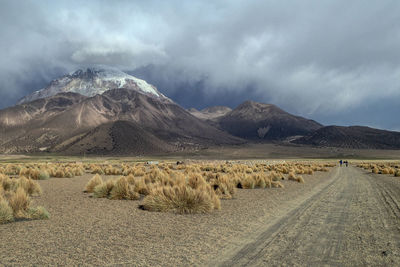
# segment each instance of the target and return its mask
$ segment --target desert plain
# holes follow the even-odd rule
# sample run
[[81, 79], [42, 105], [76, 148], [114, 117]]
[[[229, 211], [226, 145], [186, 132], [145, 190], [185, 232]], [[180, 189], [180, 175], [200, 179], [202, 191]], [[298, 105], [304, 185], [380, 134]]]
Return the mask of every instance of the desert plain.
[[[326, 266], [396, 266], [400, 260], [400, 177], [395, 176], [400, 163], [390, 159], [393, 155], [389, 153], [386, 159], [351, 159], [348, 167], [340, 166], [336, 158], [299, 158], [233, 159], [225, 154], [227, 160], [216, 159], [206, 160], [200, 155], [177, 159], [157, 158], [146, 159], [130, 158], [102, 158], [34, 157], [6, 156], [1, 159], [1, 166], [5, 168], [11, 164], [29, 168], [51, 165], [81, 165], [84, 173], [70, 178], [51, 178], [37, 181], [42, 191], [39, 196], [30, 196], [33, 206], [43, 206], [50, 214], [49, 219], [35, 220], [22, 218], [0, 225], [1, 247], [1, 265], [8, 266], [81, 265], [86, 266]], [[137, 198], [116, 200], [109, 197], [96, 197], [92, 194], [83, 191], [96, 172], [98, 166], [104, 170], [111, 166], [117, 169], [125, 166], [141, 166], [144, 177], [154, 170], [180, 172], [187, 178], [198, 168], [200, 176], [205, 177], [219, 174], [233, 177], [278, 174], [278, 178], [270, 178], [280, 186], [256, 183], [247, 185], [236, 179], [234, 192], [229, 198], [218, 190], [220, 207], [191, 212], [174, 209], [160, 211], [143, 208], [149, 193], [139, 194]], [[108, 180], [116, 181], [124, 174], [100, 175], [105, 184]], [[291, 172], [296, 177], [301, 176], [302, 181], [289, 179]], [[206, 151], [207, 156], [214, 155], [215, 151]], [[205, 179], [217, 190], [213, 181]], [[18, 175], [11, 175], [11, 179], [18, 179]], [[314, 166], [314, 171], [306, 171]]]

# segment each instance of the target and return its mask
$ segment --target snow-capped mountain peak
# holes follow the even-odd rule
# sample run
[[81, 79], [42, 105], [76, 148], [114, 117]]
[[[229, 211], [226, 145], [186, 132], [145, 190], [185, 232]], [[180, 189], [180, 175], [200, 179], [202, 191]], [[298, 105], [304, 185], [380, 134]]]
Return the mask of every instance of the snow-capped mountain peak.
[[75, 92], [90, 97], [98, 94], [102, 94], [110, 89], [121, 88], [131, 89], [150, 96], [160, 98], [169, 99], [159, 92], [156, 87], [141, 79], [140, 79], [114, 68], [88, 68], [84, 70], [81, 69], [54, 80], [46, 87], [31, 94], [21, 99], [18, 103], [19, 104], [55, 95], [59, 93], [68, 92]]

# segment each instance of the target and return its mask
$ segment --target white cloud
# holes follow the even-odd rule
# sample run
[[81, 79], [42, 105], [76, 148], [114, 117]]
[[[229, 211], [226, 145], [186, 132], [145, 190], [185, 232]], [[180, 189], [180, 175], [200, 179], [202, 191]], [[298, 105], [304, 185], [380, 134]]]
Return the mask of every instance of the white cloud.
[[400, 5], [397, 1], [305, 1], [278, 2], [268, 1], [210, 1], [27, 1], [23, 4], [3, 0], [0, 12], [0, 57], [0, 106], [8, 105], [17, 98], [35, 89], [34, 85], [79, 67], [94, 64], [106, 64], [129, 70], [154, 66], [152, 77], [169, 92], [173, 93], [184, 84], [194, 84], [200, 81], [204, 84], [203, 90], [211, 100], [222, 91], [243, 96], [250, 86], [259, 101], [273, 102], [284, 108], [312, 117], [329, 116], [359, 107], [364, 107], [377, 99], [394, 98], [399, 97], [400, 59], [400, 30], [398, 26]]

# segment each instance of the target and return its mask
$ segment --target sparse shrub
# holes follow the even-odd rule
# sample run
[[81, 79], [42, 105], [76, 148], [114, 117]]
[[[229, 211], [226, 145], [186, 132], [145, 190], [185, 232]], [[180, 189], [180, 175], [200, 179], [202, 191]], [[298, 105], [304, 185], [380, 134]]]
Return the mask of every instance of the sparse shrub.
[[103, 181], [100, 175], [97, 174], [93, 176], [91, 180], [87, 183], [85, 188], [85, 192], [92, 193], [97, 185], [99, 185], [103, 183]]
[[12, 194], [9, 200], [9, 204], [13, 211], [14, 217], [16, 218], [20, 218], [25, 216], [28, 208], [30, 204], [30, 199], [28, 195], [22, 187], [19, 187], [16, 191], [16, 192]]
[[120, 177], [114, 184], [113, 188], [110, 192], [110, 199], [121, 199], [136, 200], [140, 198], [139, 194], [134, 190], [134, 186], [129, 184], [126, 178], [124, 177]]
[[39, 184], [35, 181], [31, 179], [28, 179], [24, 177], [22, 177], [18, 179], [18, 187], [22, 187], [28, 195], [41, 195], [42, 191]]
[[292, 180], [296, 181], [297, 180], [296, 175], [292, 172], [290, 172], [288, 176], [288, 180]]
[[213, 190], [205, 188], [201, 188], [193, 189], [192, 187], [185, 185], [180, 185], [178, 186], [161, 186], [152, 189], [149, 195], [144, 198], [143, 203], [143, 208], [150, 211], [162, 211], [160, 212], [173, 211], [179, 213], [206, 213], [219, 208], [216, 204], [218, 198], [213, 198], [211, 194], [213, 194]]
[[277, 181], [272, 181], [271, 184], [272, 187], [275, 188], [284, 188], [284, 186], [281, 182]]
[[134, 171], [134, 175], [138, 177], [144, 176], [145, 174], [145, 172], [141, 169], [137, 169]]
[[49, 219], [50, 218], [50, 214], [49, 213], [44, 207], [40, 206], [39, 206], [35, 208], [30, 208], [28, 209], [27, 214], [28, 218], [32, 219], [37, 220]]
[[65, 178], [73, 178], [74, 177], [73, 173], [69, 170], [67, 170], [64, 175]]
[[388, 168], [383, 168], [381, 171], [382, 174], [390, 174], [390, 172]]
[[144, 195], [148, 195], [150, 192], [150, 186], [146, 183], [144, 178], [142, 177], [134, 180], [134, 185], [135, 191], [139, 193], [140, 194]]
[[44, 170], [40, 171], [39, 174], [38, 179], [41, 180], [46, 180], [50, 178], [50, 176], [48, 172]]
[[65, 176], [65, 172], [61, 169], [57, 169], [54, 175], [54, 177], [59, 178], [64, 178]]
[[191, 173], [189, 176], [188, 181], [188, 185], [194, 189], [198, 188], [207, 184], [207, 183], [204, 178], [200, 175], [195, 173]]
[[8, 202], [0, 197], [0, 224], [2, 224], [14, 221], [13, 209], [10, 207]]
[[104, 183], [98, 185], [94, 188], [93, 192], [93, 196], [96, 198], [107, 198], [109, 195], [114, 186], [114, 180], [109, 180]]
[[93, 168], [91, 173], [94, 174], [104, 175], [104, 172], [102, 168], [97, 166]]
[[254, 189], [256, 184], [255, 181], [252, 176], [248, 175], [244, 175], [240, 180], [240, 185], [241, 187], [238, 186], [238, 188], [249, 189]]

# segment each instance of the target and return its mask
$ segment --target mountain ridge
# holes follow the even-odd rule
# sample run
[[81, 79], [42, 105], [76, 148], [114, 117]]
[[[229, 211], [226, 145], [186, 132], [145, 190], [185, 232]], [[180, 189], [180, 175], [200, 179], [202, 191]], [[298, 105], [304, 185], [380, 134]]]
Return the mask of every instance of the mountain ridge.
[[38, 99], [56, 95], [59, 93], [68, 92], [74, 92], [86, 96], [91, 97], [98, 94], [100, 95], [109, 90], [115, 88], [122, 88], [134, 90], [158, 98], [171, 100], [158, 91], [156, 87], [143, 80], [116, 69], [102, 67], [96, 68], [92, 67], [85, 70], [79, 69], [66, 75], [54, 80], [52, 80], [48, 86], [22, 98], [16, 104], [21, 104]]
[[305, 135], [323, 126], [322, 125], [312, 120], [306, 119], [302, 117], [293, 115], [272, 104], [265, 104], [252, 101], [245, 101], [234, 109], [218, 119], [219, 127], [233, 135], [246, 139], [263, 141], [282, 140], [291, 136]]
[[16, 153], [49, 152], [69, 154], [110, 154], [139, 155], [201, 149], [213, 146], [235, 145], [250, 142], [262, 142], [289, 143], [325, 147], [363, 148], [367, 149], [390, 148], [400, 149], [400, 133], [359, 126], [346, 127], [338, 126], [325, 126], [313, 120], [291, 114], [272, 104], [266, 104], [253, 101], [245, 101], [233, 109], [225, 106], [207, 107], [201, 110], [191, 109], [187, 110], [159, 92], [157, 88], [142, 80], [117, 70], [109, 69], [89, 68], [85, 70], [78, 70], [54, 80], [45, 88], [25, 97], [18, 105], [0, 110], [0, 153]]

